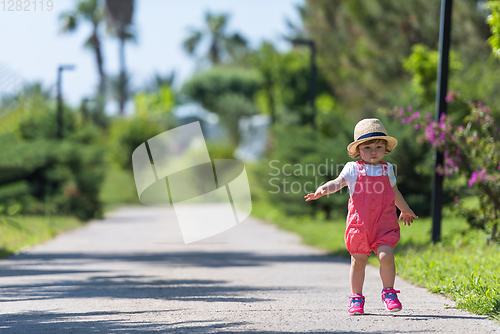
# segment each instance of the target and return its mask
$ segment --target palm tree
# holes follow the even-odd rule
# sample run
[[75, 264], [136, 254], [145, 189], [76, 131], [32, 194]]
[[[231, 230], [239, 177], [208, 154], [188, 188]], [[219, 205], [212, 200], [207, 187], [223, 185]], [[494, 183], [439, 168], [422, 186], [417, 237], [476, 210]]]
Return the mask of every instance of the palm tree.
[[156, 92], [163, 86], [172, 86], [175, 78], [175, 71], [173, 70], [168, 74], [162, 74], [158, 72], [155, 72], [149, 81], [146, 85], [145, 90], [149, 92]]
[[101, 39], [99, 35], [99, 27], [104, 18], [104, 12], [102, 4], [100, 0], [80, 0], [77, 4], [75, 9], [71, 11], [63, 13], [60, 17], [63, 32], [74, 32], [82, 21], [88, 21], [93, 27], [91, 35], [85, 42], [84, 46], [93, 50], [95, 54], [96, 63], [99, 75], [99, 84], [98, 89], [99, 95], [103, 96], [105, 93], [105, 74], [103, 68], [103, 58], [101, 48]]
[[229, 17], [227, 14], [222, 14], [218, 15], [207, 12], [205, 14], [205, 22], [206, 26], [200, 30], [194, 28], [190, 28], [190, 35], [183, 43], [184, 48], [189, 55], [194, 55], [203, 38], [210, 38], [210, 47], [206, 56], [213, 66], [221, 63], [226, 56], [228, 56], [234, 60], [241, 56], [247, 52], [247, 42], [239, 33], [230, 34], [226, 33], [227, 24]]
[[108, 16], [109, 27], [112, 34], [118, 38], [120, 43], [119, 56], [120, 66], [119, 89], [119, 109], [120, 115], [123, 115], [125, 104], [128, 98], [127, 89], [127, 81], [125, 58], [125, 41], [134, 39], [134, 35], [132, 31], [132, 18], [134, 10], [134, 0], [106, 0], [106, 9]]

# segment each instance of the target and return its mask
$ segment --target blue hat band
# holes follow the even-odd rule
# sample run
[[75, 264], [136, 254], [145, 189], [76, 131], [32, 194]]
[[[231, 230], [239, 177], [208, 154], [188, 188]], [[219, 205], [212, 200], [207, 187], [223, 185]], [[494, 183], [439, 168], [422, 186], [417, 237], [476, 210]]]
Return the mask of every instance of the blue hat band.
[[357, 140], [357, 141], [368, 138], [375, 137], [383, 136], [387, 136], [388, 135], [382, 132], [372, 132], [359, 137]]

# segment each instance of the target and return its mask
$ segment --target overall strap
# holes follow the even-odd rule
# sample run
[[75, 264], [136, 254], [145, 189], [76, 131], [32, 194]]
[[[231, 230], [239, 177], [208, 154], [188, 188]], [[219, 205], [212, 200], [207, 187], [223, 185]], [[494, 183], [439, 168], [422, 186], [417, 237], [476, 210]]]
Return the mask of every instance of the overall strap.
[[363, 164], [362, 160], [358, 160], [356, 163], [358, 167], [359, 171], [359, 174], [364, 175], [366, 175], [366, 171], [363, 165]]
[[388, 170], [388, 164], [386, 162], [382, 161], [380, 161], [382, 167], [382, 171], [383, 171], [382, 175], [388, 176], [389, 175]]

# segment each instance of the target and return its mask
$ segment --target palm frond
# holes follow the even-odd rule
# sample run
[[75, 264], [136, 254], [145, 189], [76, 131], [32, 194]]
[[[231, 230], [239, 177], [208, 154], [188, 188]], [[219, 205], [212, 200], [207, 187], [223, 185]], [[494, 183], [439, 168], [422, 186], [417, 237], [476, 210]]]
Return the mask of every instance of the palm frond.
[[150, 80], [148, 84], [146, 86], [146, 90], [151, 92], [155, 92], [159, 90], [162, 86], [172, 86], [175, 78], [175, 70], [172, 70], [170, 73], [163, 75], [157, 72], [155, 72], [153, 76]]
[[183, 46], [186, 51], [189, 55], [193, 55], [203, 36], [203, 33], [200, 31], [192, 30], [190, 36], [183, 42]]
[[78, 16], [73, 12], [66, 12], [60, 15], [61, 29], [62, 32], [71, 32], [75, 31], [78, 25]]
[[206, 21], [208, 27], [211, 34], [219, 36], [223, 35], [227, 25], [227, 23], [229, 19], [229, 15], [227, 14], [215, 14], [213, 15], [210, 13], [206, 15], [207, 19]]

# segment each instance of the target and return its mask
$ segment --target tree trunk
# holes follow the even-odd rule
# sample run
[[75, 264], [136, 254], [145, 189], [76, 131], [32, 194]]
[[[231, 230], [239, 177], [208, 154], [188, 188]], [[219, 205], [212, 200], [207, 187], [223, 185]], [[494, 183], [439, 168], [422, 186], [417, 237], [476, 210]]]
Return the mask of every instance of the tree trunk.
[[98, 88], [99, 94], [105, 94], [105, 76], [103, 68], [103, 59], [100, 40], [98, 36], [97, 29], [97, 25], [94, 25], [93, 36], [94, 51], [95, 51], [96, 60], [99, 76], [100, 79]]
[[125, 53], [125, 38], [124, 33], [122, 30], [119, 37], [120, 43], [119, 57], [120, 61], [120, 66], [119, 89], [119, 113], [122, 117], [124, 113], [124, 107], [127, 100], [126, 77]]

